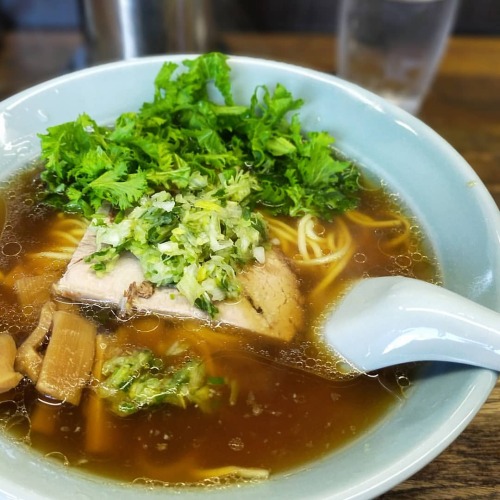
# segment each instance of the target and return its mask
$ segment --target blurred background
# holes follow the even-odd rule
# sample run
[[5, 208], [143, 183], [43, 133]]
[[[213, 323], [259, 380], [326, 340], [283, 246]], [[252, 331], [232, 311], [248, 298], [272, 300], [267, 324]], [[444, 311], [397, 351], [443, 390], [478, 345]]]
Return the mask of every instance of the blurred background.
[[[86, 41], [88, 41], [83, 4], [87, 2], [101, 7], [109, 0], [0, 0], [0, 100], [20, 90], [58, 75], [84, 67], [92, 63]], [[289, 44], [282, 47], [282, 60], [315, 68], [322, 71], [335, 72], [334, 48], [318, 37], [332, 36], [336, 32], [338, 0], [192, 0], [192, 4], [203, 2], [209, 5], [212, 12], [211, 24], [217, 38], [215, 48], [230, 53], [275, 58], [276, 48], [271, 50], [267, 48], [268, 39], [259, 39], [258, 34], [279, 34], [282, 38], [275, 43]], [[481, 36], [500, 35], [500, 0], [461, 0], [454, 30], [454, 34]], [[294, 43], [282, 35], [302, 34], [308, 36], [305, 41]], [[172, 0], [178, 6], [187, 2], [181, 0]], [[312, 55], [320, 46], [322, 52]], [[141, 8], [149, 1], [142, 0]], [[124, 0], [131, 3], [137, 0]], [[253, 34], [246, 38], [244, 34]]]
[[[220, 30], [229, 31], [237, 30], [282, 31], [311, 31], [328, 33], [335, 31], [338, 0], [212, 0], [217, 25]], [[15, 29], [79, 29], [82, 25], [81, 4], [80, 0], [0, 0], [1, 25], [4, 30]], [[455, 31], [459, 33], [490, 34], [500, 34], [500, 2], [496, 0], [462, 0]]]
[[[0, 0], [0, 99], [41, 81], [91, 64], [85, 38], [86, 26], [83, 5], [88, 0]], [[213, 13], [211, 23], [217, 37], [216, 48], [230, 53], [262, 56], [311, 66], [310, 51], [320, 50], [314, 37], [320, 35], [333, 35], [337, 27], [338, 0], [204, 0]], [[494, 36], [500, 35], [500, 0], [461, 0], [454, 30], [454, 34], [465, 35]], [[306, 38], [299, 44], [294, 45], [285, 37], [276, 42], [272, 52], [266, 49], [266, 40], [259, 40], [258, 33], [273, 34], [304, 34]], [[315, 69], [334, 73], [334, 50], [332, 46], [321, 58], [316, 54]], [[251, 45], [247, 43], [249, 39], [231, 37], [235, 34], [252, 34]], [[151, 0], [142, 0], [142, 6]], [[184, 0], [174, 0], [180, 5]]]

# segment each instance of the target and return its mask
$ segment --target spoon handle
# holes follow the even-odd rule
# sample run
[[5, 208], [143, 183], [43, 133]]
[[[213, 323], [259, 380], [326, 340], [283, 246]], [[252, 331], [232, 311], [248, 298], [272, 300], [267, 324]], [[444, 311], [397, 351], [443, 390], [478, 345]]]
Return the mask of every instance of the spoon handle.
[[369, 371], [406, 362], [430, 360], [462, 363], [500, 371], [500, 314], [446, 289], [418, 280], [401, 277], [385, 277], [362, 280], [348, 293], [327, 323], [326, 338], [331, 347], [361, 371]]

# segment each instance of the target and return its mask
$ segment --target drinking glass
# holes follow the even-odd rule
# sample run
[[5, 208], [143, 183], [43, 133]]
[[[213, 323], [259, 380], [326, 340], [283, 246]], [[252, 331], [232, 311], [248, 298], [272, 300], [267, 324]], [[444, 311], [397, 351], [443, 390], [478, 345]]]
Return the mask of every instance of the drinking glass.
[[339, 16], [337, 67], [338, 76], [358, 84], [394, 102], [411, 113], [417, 114], [424, 98], [432, 82], [453, 26], [459, 0], [341, 0]]

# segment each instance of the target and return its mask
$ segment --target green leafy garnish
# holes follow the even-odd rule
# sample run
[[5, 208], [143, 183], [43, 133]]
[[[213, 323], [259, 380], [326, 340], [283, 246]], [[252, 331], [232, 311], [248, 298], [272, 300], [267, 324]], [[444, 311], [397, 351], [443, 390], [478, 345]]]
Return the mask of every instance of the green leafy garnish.
[[[265, 224], [255, 210], [263, 208], [273, 214], [299, 216], [310, 214], [329, 220], [356, 205], [359, 172], [350, 162], [337, 159], [332, 152], [333, 137], [325, 132], [303, 132], [297, 112], [303, 104], [280, 83], [272, 90], [265, 86], [258, 86], [248, 104], [235, 103], [232, 93], [230, 69], [225, 54], [210, 53], [185, 62], [182, 69], [172, 62], [164, 63], [155, 80], [153, 98], [138, 110], [121, 114], [110, 128], [99, 125], [86, 114], [81, 114], [75, 121], [51, 127], [40, 137], [45, 168], [41, 175], [45, 185], [45, 202], [62, 210], [83, 214], [97, 226], [100, 242], [99, 250], [90, 260], [96, 272], [107, 272], [122, 251], [131, 251], [140, 259], [146, 277], [158, 285], [173, 284], [195, 304], [212, 315], [216, 314], [215, 301], [236, 296], [239, 290], [234, 272], [255, 257], [255, 249], [265, 243]], [[150, 210], [150, 204], [165, 193], [174, 204], [170, 212], [163, 210]], [[104, 221], [99, 213], [104, 206], [111, 213], [114, 222]], [[232, 220], [229, 214], [237, 204], [242, 223]]]
[[225, 379], [221, 377], [207, 377], [203, 363], [198, 359], [188, 360], [179, 365], [166, 366], [162, 359], [154, 355], [152, 351], [138, 348], [130, 352], [117, 355], [108, 360], [103, 364], [102, 373], [103, 379], [96, 387], [96, 394], [109, 402], [111, 410], [119, 416], [127, 416], [143, 410], [167, 404], [185, 408], [190, 404], [195, 404], [204, 411], [210, 411], [218, 402], [218, 393], [213, 386], [225, 386]]
[[116, 249], [132, 252], [141, 263], [145, 279], [159, 286], [176, 285], [179, 290], [190, 302], [213, 316], [218, 312], [213, 302], [240, 296], [240, 286], [235, 273], [245, 263], [251, 260], [266, 239], [265, 226], [261, 215], [245, 209], [254, 180], [248, 173], [242, 173], [227, 181], [223, 178], [212, 190], [203, 190], [200, 194], [180, 193], [174, 196], [164, 190], [147, 197], [143, 197], [138, 205], [119, 221], [111, 221], [105, 218], [95, 219], [97, 252], [87, 258], [96, 272], [106, 272], [112, 268], [117, 256]]

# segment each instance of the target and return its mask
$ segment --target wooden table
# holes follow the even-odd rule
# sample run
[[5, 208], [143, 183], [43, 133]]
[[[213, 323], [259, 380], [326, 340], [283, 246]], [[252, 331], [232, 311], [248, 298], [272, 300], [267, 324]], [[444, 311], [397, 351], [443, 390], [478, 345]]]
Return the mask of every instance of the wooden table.
[[[458, 37], [451, 40], [436, 79], [424, 103], [419, 117], [446, 139], [466, 158], [482, 179], [500, 207], [500, 38]], [[385, 500], [426, 499], [500, 499], [500, 383], [498, 383], [488, 400], [471, 424], [449, 448], [420, 472], [380, 498]], [[9, 33], [4, 37], [0, 51], [0, 98], [4, 98], [31, 85], [74, 69], [79, 59], [75, 56], [82, 47], [82, 38], [78, 32], [27, 32], [23, 33]], [[335, 71], [334, 38], [329, 35], [226, 33], [222, 37], [225, 50], [230, 53], [258, 56], [295, 63], [330, 73]]]

